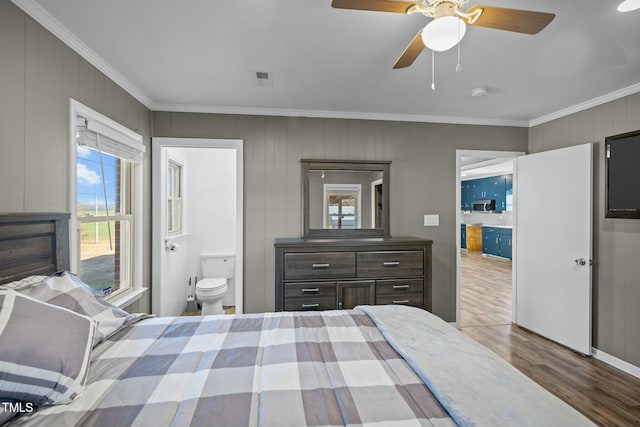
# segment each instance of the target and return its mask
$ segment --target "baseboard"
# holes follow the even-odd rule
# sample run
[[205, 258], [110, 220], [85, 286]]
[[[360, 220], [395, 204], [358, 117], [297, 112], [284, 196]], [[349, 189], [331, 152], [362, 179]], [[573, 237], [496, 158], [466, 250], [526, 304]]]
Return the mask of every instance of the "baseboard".
[[638, 378], [640, 378], [640, 367], [636, 366], [609, 354], [595, 348], [592, 348], [592, 356], [597, 359]]

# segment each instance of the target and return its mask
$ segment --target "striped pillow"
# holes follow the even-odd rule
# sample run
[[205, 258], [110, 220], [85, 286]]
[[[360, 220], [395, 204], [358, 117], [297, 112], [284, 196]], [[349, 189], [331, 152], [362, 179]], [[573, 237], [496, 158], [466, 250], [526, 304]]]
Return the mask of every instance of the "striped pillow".
[[0, 290], [0, 361], [0, 398], [32, 403], [37, 406], [42, 406], [66, 403], [74, 399], [83, 391], [88, 372], [93, 337], [95, 332], [95, 322], [88, 317], [77, 314], [72, 311], [36, 300], [12, 290]]

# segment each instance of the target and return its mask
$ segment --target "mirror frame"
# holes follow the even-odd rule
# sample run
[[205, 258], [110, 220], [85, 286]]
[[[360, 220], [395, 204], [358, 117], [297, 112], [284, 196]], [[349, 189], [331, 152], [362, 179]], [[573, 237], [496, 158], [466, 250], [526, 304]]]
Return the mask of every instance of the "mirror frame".
[[[390, 179], [390, 161], [333, 160], [305, 159], [301, 159], [302, 171], [303, 197], [303, 237], [308, 238], [351, 238], [390, 237], [389, 197]], [[338, 229], [310, 229], [309, 170], [341, 171], [339, 170], [360, 171], [380, 171], [383, 173], [382, 191], [382, 228]]]

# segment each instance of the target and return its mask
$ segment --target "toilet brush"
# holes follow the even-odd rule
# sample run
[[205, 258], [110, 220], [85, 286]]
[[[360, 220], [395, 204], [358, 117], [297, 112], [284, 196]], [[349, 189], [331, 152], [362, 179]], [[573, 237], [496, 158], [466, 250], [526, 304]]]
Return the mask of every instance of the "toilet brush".
[[187, 298], [187, 302], [186, 311], [189, 312], [194, 312], [198, 310], [197, 304], [193, 295], [191, 286], [192, 282], [191, 283], [191, 278], [189, 278], [189, 292]]

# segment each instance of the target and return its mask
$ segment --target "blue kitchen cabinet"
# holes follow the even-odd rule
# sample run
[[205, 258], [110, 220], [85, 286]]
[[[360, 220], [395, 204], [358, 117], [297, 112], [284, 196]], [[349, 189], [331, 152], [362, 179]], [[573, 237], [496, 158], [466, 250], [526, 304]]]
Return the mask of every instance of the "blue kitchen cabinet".
[[505, 258], [512, 259], [512, 229], [502, 229], [500, 233], [500, 256]]
[[488, 192], [488, 199], [492, 199], [496, 200], [496, 210], [502, 211], [506, 210], [506, 178], [503, 174], [503, 176], [492, 177], [488, 178], [488, 184], [487, 188]]
[[[510, 202], [512, 194], [513, 182], [513, 174], [482, 178], [461, 182], [461, 210], [472, 210], [474, 201], [479, 200], [490, 200], [492, 199], [496, 201], [496, 211], [502, 211], [511, 210], [511, 206]], [[510, 200], [507, 200], [508, 196]]]
[[461, 248], [465, 249], [467, 248], [466, 243], [467, 232], [466, 231], [466, 224], [461, 224]]
[[487, 196], [489, 192], [490, 180], [486, 178], [482, 178], [480, 179], [476, 179], [471, 181], [471, 185], [473, 200], [484, 200], [488, 198]]
[[461, 182], [461, 210], [467, 211], [468, 210], [473, 210], [474, 195], [473, 192], [473, 185], [476, 180], [467, 180]]
[[470, 181], [471, 186], [470, 188], [471, 190], [472, 200], [478, 200], [482, 198], [481, 193], [482, 195], [483, 189], [482, 187], [481, 189], [481, 180], [477, 179]]
[[474, 199], [473, 188], [473, 184], [475, 180], [470, 180], [466, 181], [461, 181], [461, 210], [473, 210], [473, 203]]
[[482, 227], [482, 242], [483, 240], [482, 250], [483, 254], [486, 254], [499, 256], [499, 229], [492, 227]]
[[461, 183], [461, 194], [460, 209], [464, 211], [470, 209], [467, 207], [468, 199], [468, 193], [469, 185], [464, 181], [462, 182]]
[[492, 227], [482, 227], [483, 243], [482, 250], [483, 254], [492, 255], [512, 259], [512, 231], [510, 228]]
[[510, 175], [506, 175], [505, 186], [505, 191], [506, 203], [504, 211], [513, 211], [513, 174], [508, 174]]

